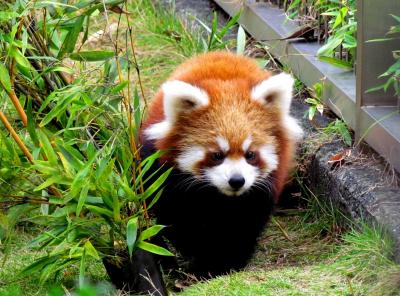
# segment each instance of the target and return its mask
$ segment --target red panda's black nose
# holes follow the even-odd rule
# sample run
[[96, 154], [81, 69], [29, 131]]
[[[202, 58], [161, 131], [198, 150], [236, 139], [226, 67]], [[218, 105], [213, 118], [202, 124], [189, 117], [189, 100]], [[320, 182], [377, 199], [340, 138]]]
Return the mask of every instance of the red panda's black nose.
[[240, 175], [233, 175], [229, 180], [228, 182], [231, 187], [235, 190], [239, 190], [245, 183], [245, 179]]

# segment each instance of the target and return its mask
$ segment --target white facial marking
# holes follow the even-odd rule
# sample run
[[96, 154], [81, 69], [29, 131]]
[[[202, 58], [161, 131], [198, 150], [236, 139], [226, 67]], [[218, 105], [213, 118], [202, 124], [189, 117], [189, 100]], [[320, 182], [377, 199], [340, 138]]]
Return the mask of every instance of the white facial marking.
[[[163, 84], [161, 88], [163, 92], [164, 98], [163, 96], [164, 111], [167, 121], [174, 123], [179, 113], [188, 109], [196, 109], [200, 107], [205, 106], [209, 104], [209, 97], [205, 91], [197, 87], [185, 82], [177, 80], [168, 81]], [[194, 105], [191, 106], [187, 106], [188, 102]]]
[[270, 144], [266, 144], [261, 147], [259, 151], [260, 152], [260, 156], [264, 161], [266, 163], [267, 167], [263, 172], [268, 173], [276, 169], [278, 166], [279, 161], [277, 156], [275, 147], [274, 146]]
[[219, 146], [222, 151], [225, 152], [229, 151], [230, 148], [229, 143], [226, 139], [220, 136], [218, 136], [217, 139], [216, 139]]
[[284, 125], [289, 132], [289, 136], [290, 136], [292, 140], [297, 141], [301, 140], [303, 136], [303, 131], [299, 124], [298, 124], [296, 119], [289, 115], [288, 115], [284, 117], [283, 121]]
[[161, 121], [163, 122], [156, 123], [154, 124], [149, 126], [144, 132], [145, 135], [147, 139], [152, 140], [156, 140], [161, 139], [167, 136], [167, 135], [170, 130], [171, 126], [169, 122], [167, 121]]
[[[251, 98], [256, 101], [260, 103], [268, 105], [268, 104], [277, 105], [282, 110], [284, 114], [288, 114], [291, 102], [294, 80], [290, 74], [282, 73], [271, 77], [263, 81], [254, 87], [251, 92]], [[267, 102], [266, 98], [271, 95], [275, 96], [273, 102]]]
[[[248, 164], [243, 157], [238, 160], [233, 160], [229, 158], [226, 158], [223, 163], [217, 166], [209, 168], [205, 170], [205, 175], [210, 182], [226, 195], [240, 195], [251, 187], [255, 181], [258, 175], [258, 168]], [[237, 191], [232, 190], [232, 189], [228, 182], [230, 178], [235, 175], [241, 175], [245, 179], [245, 183], [241, 189]]]
[[206, 154], [205, 150], [200, 146], [194, 146], [184, 151], [180, 154], [178, 156], [176, 160], [177, 164], [178, 167], [181, 171], [186, 172], [194, 173], [194, 168], [197, 163], [205, 158], [205, 154]]
[[252, 142], [252, 137], [250, 136], [246, 138], [242, 145], [242, 149], [245, 153], [248, 150]]

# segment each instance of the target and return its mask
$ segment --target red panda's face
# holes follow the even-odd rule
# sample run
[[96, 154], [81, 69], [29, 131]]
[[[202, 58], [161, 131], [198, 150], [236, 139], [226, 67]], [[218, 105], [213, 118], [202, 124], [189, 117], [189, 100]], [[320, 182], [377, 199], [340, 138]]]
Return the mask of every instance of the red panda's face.
[[270, 191], [270, 181], [268, 177], [279, 165], [279, 144], [284, 133], [288, 133], [294, 137], [301, 135], [301, 129], [288, 113], [290, 104], [293, 80], [288, 74], [281, 74], [272, 77], [254, 86], [248, 85], [246, 81], [219, 81], [216, 85], [215, 81], [204, 81], [197, 86], [181, 81], [170, 81], [165, 83], [162, 88], [163, 93], [165, 120], [152, 125], [145, 130], [145, 135], [150, 139], [156, 140], [157, 146], [169, 150], [173, 162], [183, 172], [189, 173], [194, 177], [193, 181], [206, 182], [214, 186], [226, 195], [240, 195], [254, 187], [260, 187]]
[[[240, 195], [254, 186], [262, 187], [266, 190], [270, 189], [267, 176], [278, 167], [278, 162], [277, 150], [273, 136], [268, 137], [263, 141], [254, 141], [253, 136], [249, 134], [246, 138], [233, 141], [228, 138], [221, 135], [215, 136], [211, 134], [208, 140], [209, 145], [205, 145], [198, 142], [192, 146], [184, 145], [181, 150], [176, 159], [177, 166], [183, 171], [190, 172], [198, 180], [207, 182], [218, 188], [221, 192], [227, 195]], [[240, 141], [241, 145], [237, 146]]]

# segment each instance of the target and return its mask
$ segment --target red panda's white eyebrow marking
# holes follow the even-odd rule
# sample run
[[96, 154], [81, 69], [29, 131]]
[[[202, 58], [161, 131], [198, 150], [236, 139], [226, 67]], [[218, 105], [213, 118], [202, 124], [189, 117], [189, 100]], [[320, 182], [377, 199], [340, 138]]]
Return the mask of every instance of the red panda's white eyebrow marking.
[[263, 160], [264, 160], [267, 166], [265, 170], [264, 169], [265, 173], [269, 173], [277, 168], [279, 162], [278, 157], [276, 153], [276, 149], [274, 145], [270, 144], [267, 144], [260, 147], [260, 155]]
[[204, 159], [206, 154], [204, 148], [200, 146], [194, 146], [185, 150], [180, 154], [178, 156], [176, 160], [178, 167], [181, 171], [194, 173], [196, 164]]
[[242, 145], [242, 148], [245, 153], [249, 148], [252, 142], [252, 136], [248, 136], [244, 141]]
[[229, 151], [230, 147], [229, 142], [223, 137], [222, 136], [218, 136], [217, 139], [216, 139], [219, 146], [223, 152], [225, 152]]

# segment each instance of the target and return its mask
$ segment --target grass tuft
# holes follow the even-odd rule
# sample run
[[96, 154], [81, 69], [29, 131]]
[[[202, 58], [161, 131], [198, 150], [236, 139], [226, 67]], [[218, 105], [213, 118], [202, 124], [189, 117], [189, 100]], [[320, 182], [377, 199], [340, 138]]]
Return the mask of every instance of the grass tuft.
[[343, 244], [336, 255], [333, 259], [333, 263], [331, 267], [337, 272], [341, 273], [348, 277], [353, 281], [358, 281], [370, 287], [371, 292], [375, 293], [375, 295], [391, 295], [400, 288], [400, 266], [396, 264], [392, 261], [394, 248], [394, 243], [390, 236], [382, 228], [375, 226], [371, 226], [365, 223], [361, 223], [360, 227], [354, 228], [342, 236]]

